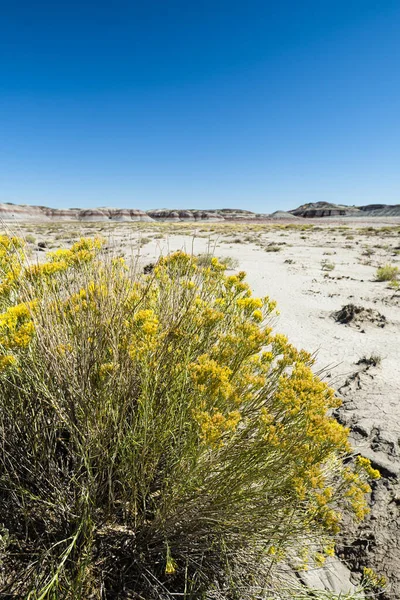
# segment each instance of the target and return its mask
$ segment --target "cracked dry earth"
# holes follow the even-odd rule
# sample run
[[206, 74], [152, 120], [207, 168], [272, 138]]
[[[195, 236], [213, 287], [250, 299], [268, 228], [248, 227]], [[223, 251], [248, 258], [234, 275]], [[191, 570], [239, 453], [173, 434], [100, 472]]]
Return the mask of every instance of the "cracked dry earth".
[[349, 527], [338, 544], [339, 556], [347, 561], [353, 569], [358, 570], [365, 566], [370, 566], [385, 574], [389, 583], [388, 590], [382, 597], [387, 598], [400, 598], [400, 461], [400, 440], [399, 387], [389, 382], [384, 381], [380, 373], [372, 374], [369, 368], [360, 370], [352, 380], [347, 379], [339, 390], [344, 402], [337, 415], [339, 420], [350, 427], [353, 447], [362, 454], [371, 459], [373, 465], [381, 471], [381, 480], [373, 483], [370, 504], [371, 512], [359, 527]]

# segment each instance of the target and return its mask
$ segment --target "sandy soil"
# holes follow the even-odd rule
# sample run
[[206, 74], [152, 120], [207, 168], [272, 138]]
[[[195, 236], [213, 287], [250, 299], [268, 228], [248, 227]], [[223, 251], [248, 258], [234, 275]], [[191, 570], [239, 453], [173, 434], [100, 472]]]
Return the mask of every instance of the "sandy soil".
[[[98, 232], [110, 237], [108, 244], [123, 254], [135, 254], [139, 246], [142, 265], [156, 261], [159, 255], [179, 248], [197, 254], [210, 252], [220, 257], [230, 257], [238, 262], [238, 269], [245, 271], [255, 295], [272, 297], [277, 300], [280, 313], [274, 327], [287, 335], [292, 343], [317, 354], [316, 367], [343, 399], [343, 405], [336, 417], [351, 427], [353, 444], [356, 450], [369, 457], [382, 472], [383, 478], [374, 488], [371, 498], [371, 515], [359, 530], [350, 527], [338, 544], [339, 554], [355, 572], [365, 565], [385, 573], [390, 584], [385, 598], [400, 598], [400, 393], [400, 293], [375, 277], [377, 267], [389, 263], [400, 267], [400, 220], [386, 218], [382, 221], [354, 219], [310, 221], [293, 225], [282, 223], [209, 224], [203, 223], [142, 224], [122, 223], [108, 226], [102, 223], [18, 224], [19, 233], [36, 237], [30, 244], [33, 259], [44, 260], [45, 252], [38, 251], [37, 242], [44, 241], [48, 247], [65, 247], [81, 235], [91, 235]], [[349, 304], [367, 309], [347, 324], [336, 321], [333, 314]]]

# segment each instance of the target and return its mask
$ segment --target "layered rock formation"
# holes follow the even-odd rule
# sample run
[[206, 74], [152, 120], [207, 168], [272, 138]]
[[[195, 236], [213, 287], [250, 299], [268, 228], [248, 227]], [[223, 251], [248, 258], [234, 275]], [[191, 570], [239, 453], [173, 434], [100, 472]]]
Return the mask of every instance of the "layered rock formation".
[[78, 210], [77, 219], [85, 221], [128, 221], [152, 221], [152, 218], [145, 212], [138, 209], [122, 209], [101, 207], [103, 208], [85, 209]]
[[305, 218], [320, 218], [336, 216], [355, 216], [361, 211], [358, 208], [344, 205], [338, 205], [326, 202], [318, 202], [314, 203], [308, 203], [290, 211], [289, 212], [293, 215]]
[[247, 210], [235, 209], [189, 210], [154, 209], [146, 212], [139, 209], [124, 209], [104, 207], [85, 209], [74, 208], [68, 209], [55, 209], [42, 206], [18, 205], [10, 203], [0, 204], [0, 219], [4, 221], [31, 221], [56, 220], [103, 221], [207, 221], [244, 220], [252, 220], [260, 218], [267, 218], [267, 215], [260, 215]]
[[18, 205], [10, 203], [0, 204], [0, 219], [4, 221], [31, 221], [56, 220], [105, 221], [152, 221], [152, 218], [145, 212], [138, 209], [97, 208], [89, 209], [80, 209], [76, 208], [68, 209], [55, 209], [42, 206]]
[[376, 204], [361, 206], [359, 208], [362, 213], [360, 216], [385, 217], [392, 217], [390, 216], [400, 217], [400, 204], [396, 205]]
[[325, 202], [318, 202], [314, 203], [309, 203], [302, 205], [288, 212], [293, 215], [304, 218], [315, 218], [336, 217], [340, 216], [349, 217], [400, 217], [400, 205], [373, 204], [360, 206], [349, 206], [336, 204]]
[[5, 221], [16, 220], [24, 221], [47, 220], [54, 216], [54, 213], [57, 213], [57, 219], [76, 219], [77, 217], [78, 209], [51, 209], [46, 207], [25, 205], [17, 205], [9, 203], [4, 204], [0, 204], [0, 219]]
[[186, 210], [155, 209], [146, 212], [153, 220], [160, 221], [189, 221], [198, 220], [218, 221], [225, 220], [214, 212], [208, 211]]
[[285, 220], [296, 221], [300, 219], [300, 217], [285, 211], [275, 211], [275, 212], [269, 215], [268, 216], [269, 219], [278, 220]]
[[0, 220], [9, 221], [75, 220], [84, 221], [169, 221], [173, 222], [190, 221], [223, 221], [286, 220], [293, 220], [303, 218], [350, 217], [400, 217], [400, 205], [373, 204], [359, 207], [334, 204], [326, 202], [317, 202], [305, 204], [288, 212], [278, 211], [271, 214], [255, 213], [247, 210], [226, 208], [222, 209], [199, 210], [193, 209], [155, 209], [144, 211], [137, 209], [124, 209], [104, 207], [85, 209], [74, 208], [68, 209], [56, 209], [42, 206], [20, 205], [9, 203], [0, 204]]
[[147, 211], [147, 213], [153, 220], [160, 221], [192, 221], [205, 220], [209, 221], [242, 220], [253, 220], [259, 218], [266, 218], [268, 215], [261, 215], [242, 209], [221, 209], [199, 210], [191, 209], [185, 210], [181, 209], [177, 210], [167, 209], [155, 209]]

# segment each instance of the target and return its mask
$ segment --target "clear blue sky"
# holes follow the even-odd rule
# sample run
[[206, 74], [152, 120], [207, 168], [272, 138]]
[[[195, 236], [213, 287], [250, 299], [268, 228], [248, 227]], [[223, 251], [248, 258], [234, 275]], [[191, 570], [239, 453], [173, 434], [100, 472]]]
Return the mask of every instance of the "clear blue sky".
[[372, 0], [228, 0], [131, 0], [111, 2], [16, 0], [0, 4], [0, 201], [65, 207], [75, 206], [174, 207], [240, 207], [261, 212], [291, 208], [305, 202], [322, 200], [355, 204], [374, 202], [400, 203], [400, 1]]

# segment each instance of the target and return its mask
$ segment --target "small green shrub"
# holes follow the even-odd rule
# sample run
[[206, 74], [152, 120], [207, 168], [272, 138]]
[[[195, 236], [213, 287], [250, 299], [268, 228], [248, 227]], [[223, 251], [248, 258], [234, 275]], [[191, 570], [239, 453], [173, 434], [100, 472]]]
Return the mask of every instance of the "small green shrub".
[[375, 250], [373, 248], [369, 247], [365, 247], [362, 253], [363, 256], [371, 257], [375, 252]]
[[36, 240], [35, 236], [31, 234], [27, 234], [25, 237], [25, 241], [30, 244], [34, 244], [36, 241]]
[[[218, 261], [228, 269], [236, 269], [239, 265], [239, 261], [234, 257], [228, 256], [223, 257], [218, 257]], [[212, 265], [213, 255], [205, 253], [196, 256], [197, 265], [204, 267], [209, 267]]]
[[400, 282], [397, 280], [391, 280], [388, 285], [391, 289], [398, 290], [400, 287]]
[[397, 280], [399, 272], [399, 268], [396, 266], [390, 264], [386, 264], [386, 265], [379, 267], [376, 272], [376, 281], [390, 281]]
[[147, 236], [143, 236], [139, 238], [139, 245], [142, 246], [146, 245], [152, 241], [152, 238], [146, 237]]
[[327, 260], [325, 259], [321, 261], [321, 269], [324, 271], [331, 271], [335, 269], [335, 264], [333, 263], [331, 263]]
[[273, 253], [279, 252], [282, 250], [282, 246], [274, 245], [269, 245], [264, 248], [265, 252], [275, 252]]
[[332, 390], [311, 371], [313, 360], [308, 352], [296, 350], [283, 335], [273, 333], [270, 323], [276, 306], [269, 298], [253, 298], [243, 273], [225, 275], [226, 267], [215, 258], [200, 268], [196, 259], [179, 251], [161, 259], [148, 274], [129, 269], [123, 259], [101, 255], [100, 240], [81, 240], [68, 249], [49, 253], [47, 263], [24, 267], [21, 241], [0, 237], [0, 429], [2, 433], [0, 515], [3, 523], [0, 580], [0, 595], [11, 598], [68, 600], [91, 598], [201, 599], [217, 589], [226, 590], [239, 585], [247, 598], [255, 585], [261, 590], [272, 584], [272, 567], [298, 556], [302, 549], [321, 544], [324, 548], [339, 530], [344, 510], [362, 519], [367, 510], [364, 494], [370, 490], [365, 478], [379, 476], [367, 459], [359, 457], [352, 466], [344, 461], [350, 451], [348, 432], [328, 412], [339, 403]]

